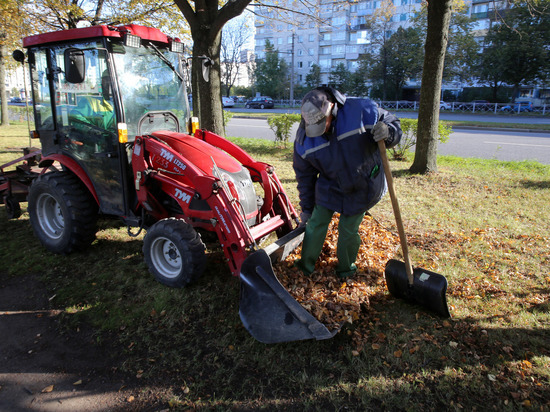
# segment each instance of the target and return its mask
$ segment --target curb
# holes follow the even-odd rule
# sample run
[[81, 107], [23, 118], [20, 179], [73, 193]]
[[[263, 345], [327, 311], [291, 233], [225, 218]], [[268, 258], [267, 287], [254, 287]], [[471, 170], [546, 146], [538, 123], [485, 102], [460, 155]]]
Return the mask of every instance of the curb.
[[[541, 133], [550, 134], [550, 130], [531, 129], [525, 128], [513, 128], [499, 127], [495, 127], [487, 126], [489, 127], [479, 126], [453, 126], [453, 130], [468, 130], [489, 131], [512, 132], [537, 133]], [[250, 119], [258, 119], [267, 120], [268, 116], [253, 116], [239, 115], [235, 115], [231, 118]]]

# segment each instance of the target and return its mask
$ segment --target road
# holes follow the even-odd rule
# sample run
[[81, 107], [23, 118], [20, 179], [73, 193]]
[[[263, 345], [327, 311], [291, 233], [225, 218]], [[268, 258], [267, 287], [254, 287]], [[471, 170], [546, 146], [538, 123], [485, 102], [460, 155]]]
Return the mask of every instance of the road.
[[[462, 157], [475, 157], [487, 159], [495, 159], [507, 161], [535, 160], [544, 164], [550, 164], [550, 134], [518, 131], [482, 130], [457, 129], [451, 135], [449, 141], [439, 146], [439, 154], [454, 155]], [[268, 125], [266, 119], [233, 118], [226, 127], [226, 135], [250, 138], [260, 138], [275, 141], [275, 135]], [[298, 124], [294, 124], [291, 134], [291, 141], [293, 141]], [[499, 121], [503, 123], [503, 117], [499, 116]]]

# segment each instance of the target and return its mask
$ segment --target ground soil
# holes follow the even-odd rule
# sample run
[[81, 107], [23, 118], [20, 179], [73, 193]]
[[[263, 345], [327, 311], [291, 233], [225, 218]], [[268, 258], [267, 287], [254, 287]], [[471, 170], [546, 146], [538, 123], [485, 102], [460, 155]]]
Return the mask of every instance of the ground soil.
[[23, 278], [6, 279], [0, 269], [0, 411], [16, 412], [21, 411], [127, 411], [162, 410], [167, 408], [156, 401], [158, 397], [149, 390], [143, 390], [144, 382], [120, 372], [118, 368], [121, 361], [120, 356], [114, 356], [115, 347], [106, 343], [100, 346], [95, 343], [92, 331], [84, 326], [73, 332], [61, 328], [59, 321], [61, 311], [51, 307], [46, 287], [38, 281], [38, 276], [30, 275]]

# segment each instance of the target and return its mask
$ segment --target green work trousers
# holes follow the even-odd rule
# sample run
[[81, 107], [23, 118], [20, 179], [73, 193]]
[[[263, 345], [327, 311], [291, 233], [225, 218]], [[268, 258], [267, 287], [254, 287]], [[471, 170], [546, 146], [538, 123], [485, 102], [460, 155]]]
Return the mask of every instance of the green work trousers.
[[[301, 259], [296, 262], [296, 266], [306, 274], [314, 272], [315, 264], [321, 252], [327, 233], [328, 227], [331, 221], [334, 212], [322, 206], [316, 205], [313, 210], [312, 215], [307, 222], [305, 232], [301, 255]], [[358, 229], [366, 213], [364, 212], [350, 216], [341, 215], [339, 221], [338, 230], [337, 253], [338, 263], [336, 269], [337, 275], [343, 278], [354, 274], [356, 270], [355, 262], [360, 245], [361, 239], [358, 233]]]

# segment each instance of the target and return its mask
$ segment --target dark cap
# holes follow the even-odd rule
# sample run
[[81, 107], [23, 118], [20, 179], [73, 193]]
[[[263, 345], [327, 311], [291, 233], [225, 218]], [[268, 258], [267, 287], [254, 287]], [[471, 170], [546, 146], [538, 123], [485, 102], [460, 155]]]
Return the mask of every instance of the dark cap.
[[302, 100], [301, 113], [303, 120], [304, 118], [306, 136], [311, 137], [321, 136], [325, 132], [326, 126], [326, 118], [331, 111], [333, 104], [329, 99], [329, 95], [324, 92], [316, 89], [307, 93]]

